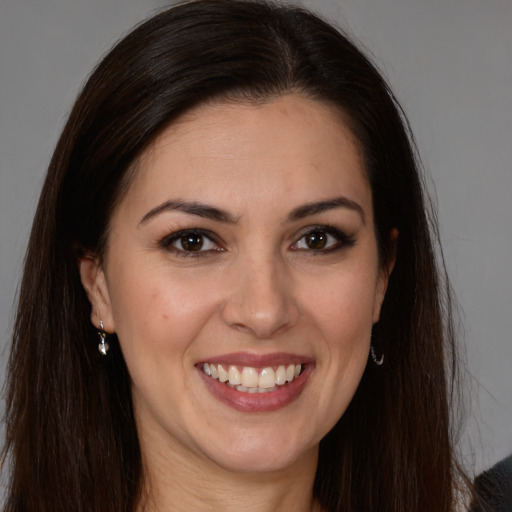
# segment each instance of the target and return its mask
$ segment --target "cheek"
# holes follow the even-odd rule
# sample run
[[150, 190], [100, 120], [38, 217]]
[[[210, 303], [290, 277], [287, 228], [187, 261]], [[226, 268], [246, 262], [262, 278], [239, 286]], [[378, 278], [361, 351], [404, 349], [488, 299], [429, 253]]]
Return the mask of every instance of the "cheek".
[[130, 358], [130, 354], [145, 351], [145, 357], [158, 359], [162, 352], [171, 352], [184, 351], [197, 333], [207, 321], [215, 307], [212, 299], [213, 295], [195, 282], [155, 268], [152, 272], [139, 273], [135, 276], [121, 271], [116, 275], [111, 287], [115, 292], [112, 298], [112, 309], [118, 336], [127, 362]]
[[345, 276], [330, 280], [330, 287], [327, 293], [324, 288], [311, 295], [309, 303], [310, 317], [314, 322], [314, 331], [321, 334], [324, 343], [317, 344], [322, 355], [317, 361], [319, 377], [317, 399], [318, 410], [324, 411], [325, 417], [321, 420], [323, 428], [330, 430], [345, 412], [357, 389], [367, 364], [373, 318], [375, 279], [371, 276], [367, 279], [357, 279]]
[[[322, 371], [331, 377], [337, 389], [336, 393], [338, 397], [351, 396], [356, 389], [367, 362], [372, 326], [373, 297], [364, 289], [358, 290], [352, 288], [351, 293], [344, 293], [330, 294], [325, 298], [324, 302], [318, 301], [316, 306], [317, 314], [315, 318], [317, 329], [322, 335], [325, 342], [324, 349], [326, 354]], [[343, 398], [343, 402], [349, 403]]]
[[371, 272], [333, 272], [322, 281], [317, 282], [314, 287], [309, 286], [303, 302], [303, 308], [307, 310], [319, 329], [324, 333], [327, 340], [335, 345], [350, 345], [369, 336], [373, 323], [374, 309], [376, 293], [376, 276]]
[[369, 265], [365, 267], [359, 267], [352, 272], [331, 272], [329, 277], [324, 280], [317, 280], [317, 285], [309, 287], [309, 292], [303, 307], [312, 323], [311, 330], [322, 338], [316, 345], [321, 354], [317, 361], [322, 388], [319, 401], [320, 407], [328, 412], [330, 419], [328, 423], [332, 425], [345, 411], [356, 390], [367, 363], [373, 319], [373, 313], [376, 289], [376, 273], [363, 269], [374, 268]]
[[149, 272], [140, 272], [135, 276], [119, 271], [112, 283], [112, 289], [116, 291], [112, 298], [112, 307], [116, 325], [116, 330], [121, 348], [132, 381], [133, 397], [138, 411], [150, 411], [149, 417], [159, 418], [159, 422], [166, 424], [165, 412], [169, 403], [177, 404], [183, 401], [187, 394], [191, 373], [187, 371], [193, 358], [193, 348], [199, 332], [209, 320], [215, 308], [211, 300], [212, 294], [187, 279], [181, 279], [161, 269]]

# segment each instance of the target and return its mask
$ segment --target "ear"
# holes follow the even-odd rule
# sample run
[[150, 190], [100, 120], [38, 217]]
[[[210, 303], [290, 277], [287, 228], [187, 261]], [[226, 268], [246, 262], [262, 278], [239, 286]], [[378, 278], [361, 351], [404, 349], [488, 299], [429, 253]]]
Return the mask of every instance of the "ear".
[[100, 321], [102, 321], [106, 332], [112, 333], [116, 331], [113, 317], [111, 303], [104, 271], [100, 263], [99, 258], [91, 255], [88, 255], [78, 258], [78, 264], [81, 281], [91, 305], [91, 323], [100, 329]]
[[389, 278], [394, 268], [396, 260], [396, 248], [398, 236], [398, 230], [394, 227], [390, 233], [389, 238], [390, 248], [388, 261], [382, 265], [379, 271], [378, 281], [376, 286], [375, 299], [373, 313], [373, 323], [377, 323], [379, 321], [382, 304], [383, 303], [389, 280]]

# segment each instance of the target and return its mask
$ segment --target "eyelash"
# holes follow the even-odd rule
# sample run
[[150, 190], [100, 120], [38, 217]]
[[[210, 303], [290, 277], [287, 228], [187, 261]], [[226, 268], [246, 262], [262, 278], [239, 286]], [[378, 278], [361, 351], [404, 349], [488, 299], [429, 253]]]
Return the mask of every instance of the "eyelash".
[[[321, 226], [314, 226], [310, 228], [304, 233], [301, 236], [292, 246], [292, 250], [297, 251], [304, 251], [314, 255], [320, 255], [334, 252], [343, 248], [355, 245], [356, 239], [352, 236], [346, 234], [340, 230], [331, 226], [319, 225]], [[326, 235], [335, 239], [336, 241], [331, 247], [315, 249], [311, 248], [302, 248], [296, 247], [304, 238], [316, 234]]]
[[[182, 257], [203, 257], [214, 252], [223, 252], [224, 248], [220, 245], [218, 237], [208, 230], [198, 229], [185, 229], [171, 234], [162, 239], [159, 245], [164, 249], [171, 251], [176, 255]], [[355, 238], [347, 235], [338, 229], [331, 226], [324, 226], [313, 226], [303, 233], [291, 247], [291, 251], [301, 251], [310, 253], [316, 255], [331, 253], [343, 248], [353, 246], [356, 242]], [[317, 235], [326, 235], [335, 239], [335, 244], [326, 248], [307, 248], [297, 247], [307, 236]], [[198, 250], [189, 250], [173, 246], [177, 242], [182, 241], [187, 237], [197, 237], [201, 239], [201, 245]], [[216, 248], [202, 249], [206, 239], [210, 243], [215, 244]]]
[[[219, 245], [218, 238], [212, 232], [201, 229], [188, 229], [184, 230], [181, 230], [165, 237], [159, 244], [162, 248], [171, 251], [176, 255], [182, 257], [202, 257], [213, 252], [222, 252], [224, 249]], [[200, 250], [186, 250], [183, 248], [174, 247], [173, 244], [187, 237], [200, 237], [202, 240]], [[218, 247], [205, 250], [201, 250], [205, 239]]]

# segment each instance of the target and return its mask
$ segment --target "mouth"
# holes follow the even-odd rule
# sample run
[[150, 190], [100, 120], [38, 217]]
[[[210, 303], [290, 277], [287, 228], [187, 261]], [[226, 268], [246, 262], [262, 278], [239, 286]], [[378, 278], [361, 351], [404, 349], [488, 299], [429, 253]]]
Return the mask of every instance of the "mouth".
[[202, 370], [204, 374], [219, 382], [240, 392], [251, 393], [267, 393], [277, 391], [280, 387], [285, 386], [292, 382], [304, 372], [305, 364], [295, 364], [281, 365], [273, 367], [254, 368], [256, 367], [217, 364], [204, 362], [202, 366]]
[[255, 357], [242, 354], [231, 354], [233, 355], [201, 362], [196, 365], [200, 375], [207, 388], [213, 396], [230, 407], [243, 412], [264, 412], [275, 411], [289, 405], [300, 396], [315, 366], [312, 360], [295, 356], [278, 355]]

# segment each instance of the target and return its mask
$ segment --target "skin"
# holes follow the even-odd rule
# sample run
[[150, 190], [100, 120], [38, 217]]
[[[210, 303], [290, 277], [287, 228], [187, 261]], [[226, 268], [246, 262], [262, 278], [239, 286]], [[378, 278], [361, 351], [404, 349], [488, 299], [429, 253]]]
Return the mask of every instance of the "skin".
[[[92, 255], [80, 261], [81, 278], [92, 304], [92, 321], [97, 327], [101, 318], [108, 332], [116, 332], [132, 379], [133, 398], [147, 481], [147, 510], [202, 510], [313, 511], [312, 490], [320, 441], [343, 414], [354, 394], [368, 360], [371, 326], [378, 321], [392, 263], [383, 267], [378, 259], [370, 191], [357, 143], [340, 113], [321, 103], [296, 95], [286, 95], [259, 106], [224, 102], [202, 106], [185, 114], [168, 128], [139, 161], [134, 181], [113, 215], [106, 253], [101, 261]], [[217, 399], [209, 392], [197, 364], [218, 356], [240, 351], [256, 355], [283, 352], [300, 355], [314, 362], [301, 395], [284, 407], [270, 412], [242, 412]], [[225, 211], [233, 223], [172, 209], [154, 210], [165, 202], [177, 200], [203, 203]], [[169, 241], [169, 235], [185, 229], [204, 229], [212, 240], [204, 237], [202, 250], [186, 252], [179, 238]], [[298, 207], [342, 197], [349, 202], [298, 218], [289, 217]], [[314, 227], [326, 240], [325, 252], [312, 247], [304, 233]]]

